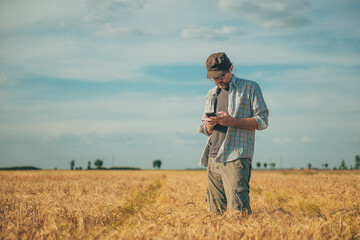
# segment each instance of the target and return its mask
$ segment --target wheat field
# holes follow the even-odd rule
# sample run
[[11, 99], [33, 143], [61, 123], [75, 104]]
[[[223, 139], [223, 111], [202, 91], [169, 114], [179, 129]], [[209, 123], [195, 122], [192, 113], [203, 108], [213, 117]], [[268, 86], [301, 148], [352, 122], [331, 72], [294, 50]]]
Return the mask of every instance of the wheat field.
[[210, 214], [207, 209], [205, 196], [206, 186], [206, 171], [168, 171], [164, 170], [120, 171], [101, 170], [97, 171], [81, 171], [54, 170], [50, 171], [0, 171], [0, 239], [7, 239], [360, 239], [360, 171], [267, 171], [256, 170], [252, 172], [250, 197], [253, 215], [243, 215], [239, 213], [225, 214], [221, 216]]

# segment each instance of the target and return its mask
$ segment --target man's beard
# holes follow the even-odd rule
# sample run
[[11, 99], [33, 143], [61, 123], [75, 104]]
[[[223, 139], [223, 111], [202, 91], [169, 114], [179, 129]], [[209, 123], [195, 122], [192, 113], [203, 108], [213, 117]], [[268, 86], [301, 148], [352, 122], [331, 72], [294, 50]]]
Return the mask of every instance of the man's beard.
[[217, 85], [219, 88], [224, 89], [228, 89], [229, 87], [229, 83], [221, 82], [220, 81]]

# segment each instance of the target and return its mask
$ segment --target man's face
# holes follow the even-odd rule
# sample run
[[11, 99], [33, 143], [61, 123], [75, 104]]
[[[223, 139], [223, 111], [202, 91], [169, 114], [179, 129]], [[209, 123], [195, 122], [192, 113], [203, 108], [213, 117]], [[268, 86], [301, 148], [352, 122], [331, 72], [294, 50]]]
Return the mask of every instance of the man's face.
[[225, 74], [223, 76], [215, 78], [211, 78], [218, 87], [222, 89], [227, 89], [229, 87], [229, 83], [232, 77], [232, 65], [226, 73], [225, 71]]

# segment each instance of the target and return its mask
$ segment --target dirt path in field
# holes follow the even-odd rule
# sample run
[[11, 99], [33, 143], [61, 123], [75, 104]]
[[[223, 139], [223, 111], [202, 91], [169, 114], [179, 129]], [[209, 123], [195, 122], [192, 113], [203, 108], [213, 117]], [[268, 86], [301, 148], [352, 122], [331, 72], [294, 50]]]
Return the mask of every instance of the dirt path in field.
[[115, 229], [119, 230], [114, 236], [122, 238], [141, 238], [148, 234], [155, 236], [161, 236], [161, 233], [167, 233], [165, 237], [171, 239], [180, 237], [189, 230], [188, 226], [196, 222], [196, 225], [209, 215], [206, 207], [204, 181], [206, 181], [205, 172], [187, 172], [176, 171], [167, 173], [161, 180], [155, 194], [151, 197], [151, 201], [147, 201], [133, 214], [129, 215], [126, 221]]
[[153, 181], [146, 189], [137, 192], [131, 197], [124, 200], [121, 205], [117, 207], [117, 210], [113, 221], [112, 228], [117, 229], [122, 229], [123, 226], [127, 226], [132, 224], [132, 219], [143, 209], [151, 206], [155, 202], [159, 195], [159, 192], [166, 179], [166, 175], [162, 175], [162, 176]]

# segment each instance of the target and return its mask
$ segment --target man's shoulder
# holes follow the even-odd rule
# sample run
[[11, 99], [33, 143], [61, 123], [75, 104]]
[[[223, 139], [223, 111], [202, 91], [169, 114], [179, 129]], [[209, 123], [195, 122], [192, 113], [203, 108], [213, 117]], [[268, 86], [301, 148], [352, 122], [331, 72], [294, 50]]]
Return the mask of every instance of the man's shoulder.
[[237, 91], [253, 91], [258, 88], [259, 88], [259, 86], [256, 81], [240, 78], [235, 78], [233, 81], [234, 84]]
[[255, 81], [242, 78], [235, 77], [233, 81], [235, 85], [242, 85], [240, 84], [249, 85], [258, 85], [256, 81], [255, 83]]

